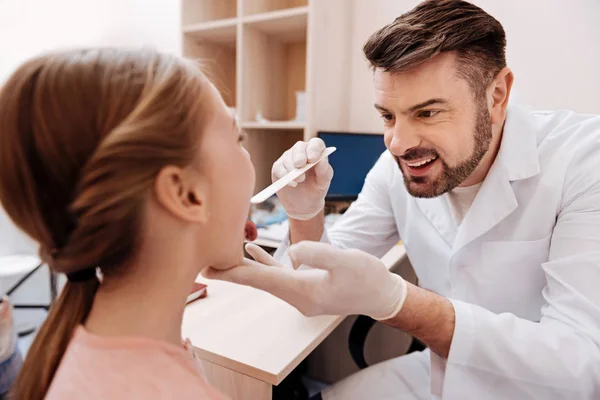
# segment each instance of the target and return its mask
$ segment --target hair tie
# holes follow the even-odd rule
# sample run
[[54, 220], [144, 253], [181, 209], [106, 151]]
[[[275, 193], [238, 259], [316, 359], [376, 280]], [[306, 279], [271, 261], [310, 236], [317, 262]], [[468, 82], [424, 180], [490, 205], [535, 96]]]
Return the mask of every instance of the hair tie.
[[66, 276], [69, 282], [74, 283], [86, 282], [94, 279], [98, 279], [96, 267], [93, 267], [70, 273], [67, 273]]

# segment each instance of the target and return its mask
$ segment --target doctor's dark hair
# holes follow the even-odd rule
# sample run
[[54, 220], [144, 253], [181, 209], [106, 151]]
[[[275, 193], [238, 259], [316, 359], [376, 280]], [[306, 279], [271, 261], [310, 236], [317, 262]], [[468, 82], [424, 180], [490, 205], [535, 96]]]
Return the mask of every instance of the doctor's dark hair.
[[[104, 276], [119, 276], [136, 256], [140, 246], [144, 205], [155, 178], [162, 168], [169, 165], [185, 168], [197, 158], [201, 134], [208, 114], [207, 79], [195, 64], [180, 58], [147, 50], [85, 49], [47, 54], [26, 62], [15, 71], [0, 91], [0, 202], [13, 222], [40, 245], [40, 255], [53, 271], [70, 275], [101, 267]], [[55, 302], [28, 353], [11, 395], [15, 399], [40, 400], [44, 398], [76, 327], [88, 318], [99, 282], [94, 278], [80, 281], [69, 279]]]
[[459, 0], [426, 0], [410, 11], [400, 16], [393, 22], [373, 34], [364, 46], [363, 51], [373, 68], [378, 68], [391, 73], [405, 72], [444, 52], [457, 52], [458, 74], [468, 81], [476, 96], [481, 96], [490, 82], [506, 65], [506, 34], [500, 22], [480, 8], [468, 2]]

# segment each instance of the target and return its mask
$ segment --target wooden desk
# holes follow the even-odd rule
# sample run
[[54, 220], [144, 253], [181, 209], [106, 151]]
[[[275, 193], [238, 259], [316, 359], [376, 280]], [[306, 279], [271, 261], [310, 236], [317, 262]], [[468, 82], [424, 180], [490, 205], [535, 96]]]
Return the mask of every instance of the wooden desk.
[[[270, 400], [272, 396], [272, 386], [277, 385], [304, 359], [342, 322], [344, 317], [337, 316], [305, 317], [294, 308], [281, 300], [267, 293], [251, 288], [225, 282], [207, 281], [200, 277], [199, 280], [208, 283], [208, 297], [189, 305], [185, 310], [182, 329], [183, 336], [190, 339], [198, 356], [203, 360], [206, 375], [211, 384], [233, 400]], [[390, 269], [407, 256], [403, 245], [396, 245], [382, 259]]]

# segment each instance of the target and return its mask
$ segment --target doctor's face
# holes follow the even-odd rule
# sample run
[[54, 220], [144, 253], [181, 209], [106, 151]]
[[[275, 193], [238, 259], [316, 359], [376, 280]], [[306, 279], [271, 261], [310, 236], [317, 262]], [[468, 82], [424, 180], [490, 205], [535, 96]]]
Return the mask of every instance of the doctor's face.
[[380, 113], [384, 123], [384, 139], [387, 147], [395, 157], [402, 172], [407, 190], [412, 196], [429, 198], [438, 196], [460, 185], [471, 176], [488, 150], [492, 139], [492, 130], [490, 116], [484, 96], [475, 96], [468, 82], [458, 74], [454, 54], [450, 53], [443, 53], [407, 72], [393, 74], [377, 69], [374, 74], [375, 106]]

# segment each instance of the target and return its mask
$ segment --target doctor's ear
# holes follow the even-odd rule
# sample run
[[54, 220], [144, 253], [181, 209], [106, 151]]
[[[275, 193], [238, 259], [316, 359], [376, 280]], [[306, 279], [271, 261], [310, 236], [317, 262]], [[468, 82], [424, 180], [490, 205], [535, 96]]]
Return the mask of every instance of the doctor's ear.
[[488, 105], [490, 110], [491, 124], [503, 124], [505, 120], [507, 107], [514, 78], [512, 71], [507, 66], [498, 73], [488, 88]]
[[158, 202], [162, 207], [175, 216], [187, 222], [205, 223], [208, 219], [207, 195], [208, 193], [206, 180], [197, 172], [173, 166], [167, 166], [162, 169], [157, 176], [154, 183], [154, 193]]

